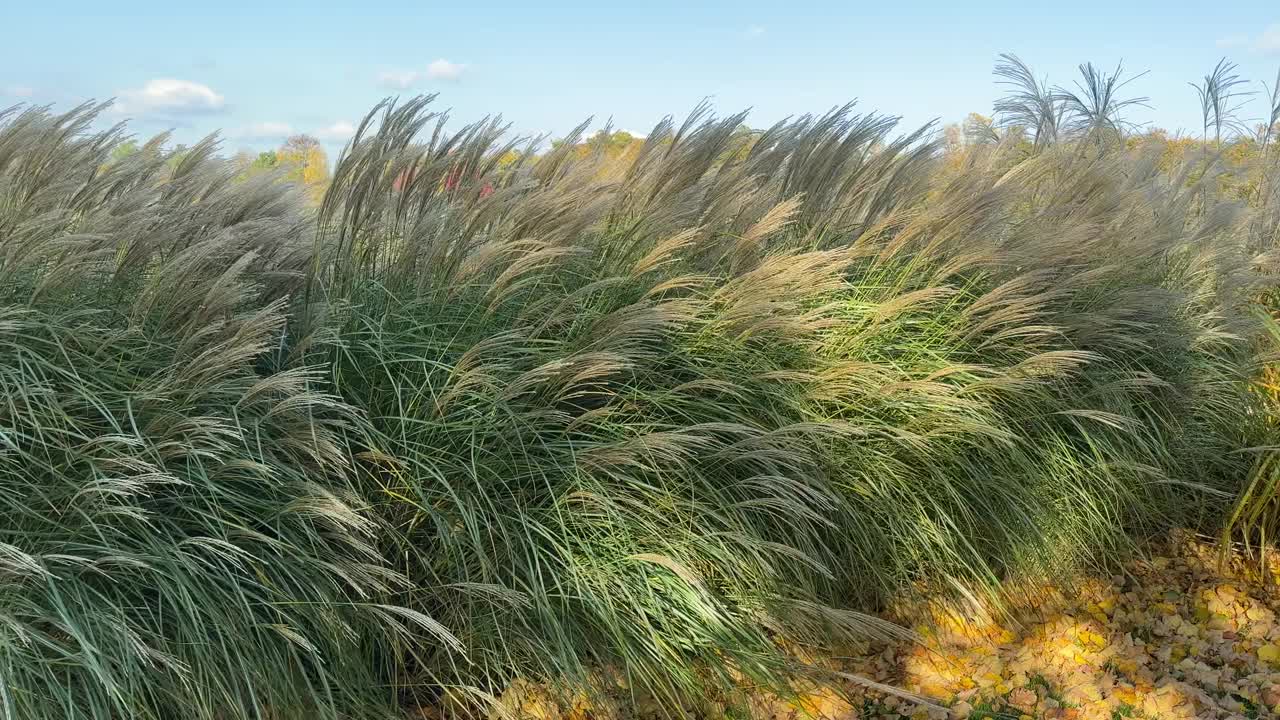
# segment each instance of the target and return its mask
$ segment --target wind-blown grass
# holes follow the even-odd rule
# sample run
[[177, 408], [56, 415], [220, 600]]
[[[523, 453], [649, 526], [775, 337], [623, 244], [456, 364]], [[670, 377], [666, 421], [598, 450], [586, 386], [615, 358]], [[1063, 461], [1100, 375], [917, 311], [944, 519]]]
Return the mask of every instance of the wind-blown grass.
[[119, 165], [107, 162], [119, 132], [86, 133], [99, 108], [82, 108], [55, 118], [35, 109], [10, 117], [0, 133], [0, 511], [5, 519], [0, 539], [0, 718], [369, 717], [389, 706], [374, 658], [387, 653], [419, 616], [383, 601], [405, 585], [376, 551], [379, 527], [352, 486], [348, 436], [357, 415], [325, 391], [316, 373], [301, 366], [262, 376], [255, 366], [277, 346], [287, 319], [280, 297], [300, 279], [291, 265], [303, 227], [292, 189], [272, 184], [228, 185], [230, 169], [201, 145], [174, 167], [154, 144]]
[[[10, 114], [0, 128], [0, 370], [7, 406], [0, 406], [0, 557], [10, 581], [0, 595], [1, 706], [10, 717], [360, 717], [392, 712], [397, 701], [483, 703], [518, 675], [570, 689], [621, 683], [671, 706], [748, 681], [783, 689], [796, 674], [815, 673], [793, 650], [898, 630], [870, 615], [907, 593], [999, 594], [1001, 580], [1113, 565], [1144, 539], [1178, 525], [1213, 527], [1239, 491], [1251, 459], [1237, 450], [1265, 444], [1265, 407], [1248, 385], [1262, 328], [1249, 304], [1266, 286], [1271, 216], [1216, 197], [1205, 173], [1168, 171], [1158, 148], [1092, 140], [1124, 136], [1122, 80], [1093, 70], [1078, 97], [1051, 90], [1011, 56], [1002, 75], [1023, 86], [990, 138], [945, 158], [929, 127], [897, 137], [895, 119], [845, 107], [755, 131], [700, 106], [681, 124], [668, 119], [619, 157], [585, 128], [544, 152], [489, 120], [449, 133], [427, 97], [375, 107], [343, 154], [315, 216], [290, 185], [270, 175], [239, 182], [209, 140], [175, 161], [158, 140], [120, 161], [110, 160], [121, 131], [88, 132], [96, 110]], [[1024, 142], [1016, 125], [1035, 118], [1035, 142]]]
[[1195, 186], [1172, 181], [1149, 158], [1102, 147], [1048, 149], [1027, 160], [1016, 145], [974, 150], [967, 164], [950, 176], [936, 165], [936, 148], [917, 133], [892, 141], [893, 120], [846, 109], [744, 135], [740, 115], [716, 120], [700, 108], [681, 126], [665, 122], [616, 170], [602, 148], [573, 153], [573, 137], [531, 165], [498, 170], [488, 159], [506, 152], [490, 123], [417, 144], [414, 131], [434, 120], [421, 100], [375, 114], [339, 164], [321, 223], [324, 285], [328, 346], [306, 343], [334, 368], [335, 391], [368, 412], [385, 465], [373, 478], [381, 512], [403, 533], [400, 570], [434, 590], [409, 600], [459, 634], [474, 665], [432, 679], [449, 685], [470, 677], [496, 689], [514, 674], [582, 683], [610, 670], [669, 698], [696, 695], [725, 668], [770, 683], [795, 670], [778, 648], [880, 629], [848, 610], [874, 608], [905, 591], [988, 590], [1004, 577], [1114, 562], [1146, 534], [1215, 516], [1235, 491], [1245, 460], [1229, 452], [1257, 434], [1246, 383], [1254, 323], [1239, 309], [1257, 278], [1233, 208], [1198, 206]]

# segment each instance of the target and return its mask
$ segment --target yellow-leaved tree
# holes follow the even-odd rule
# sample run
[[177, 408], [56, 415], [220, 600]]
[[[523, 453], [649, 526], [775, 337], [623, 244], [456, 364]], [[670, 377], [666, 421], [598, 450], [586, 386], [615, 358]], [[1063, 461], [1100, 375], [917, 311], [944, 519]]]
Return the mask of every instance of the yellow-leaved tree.
[[304, 186], [310, 197], [317, 201], [322, 197], [329, 181], [329, 171], [327, 155], [317, 139], [308, 135], [300, 134], [289, 137], [276, 153], [276, 166], [287, 168], [285, 177]]

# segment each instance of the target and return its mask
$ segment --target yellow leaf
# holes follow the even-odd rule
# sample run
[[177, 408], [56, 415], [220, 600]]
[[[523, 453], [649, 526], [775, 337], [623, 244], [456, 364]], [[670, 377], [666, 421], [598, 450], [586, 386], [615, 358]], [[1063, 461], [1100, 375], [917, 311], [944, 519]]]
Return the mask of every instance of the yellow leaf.
[[1280, 665], [1280, 646], [1273, 644], [1267, 644], [1258, 648], [1257, 653], [1259, 660], [1275, 665]]

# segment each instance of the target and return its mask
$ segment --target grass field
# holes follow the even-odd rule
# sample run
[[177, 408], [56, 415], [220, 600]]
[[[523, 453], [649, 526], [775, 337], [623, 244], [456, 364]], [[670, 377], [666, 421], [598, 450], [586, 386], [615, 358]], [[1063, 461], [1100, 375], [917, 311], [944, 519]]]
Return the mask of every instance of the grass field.
[[1108, 578], [1152, 540], [1181, 527], [1266, 549], [1280, 525], [1274, 445], [1274, 255], [1280, 236], [1280, 174], [1271, 133], [1214, 139], [1171, 139], [1124, 126], [1113, 79], [1090, 69], [1080, 98], [1042, 97], [1030, 73], [990, 125], [973, 120], [958, 134], [898, 128], [893, 118], [846, 107], [752, 131], [745, 115], [715, 116], [707, 106], [619, 144], [583, 129], [548, 148], [513, 137], [495, 121], [447, 130], [430, 96], [382, 104], [370, 113], [319, 194], [269, 172], [246, 177], [210, 140], [175, 155], [160, 138], [124, 154], [125, 128], [101, 129], [101, 107], [12, 109], [0, 116], [0, 651], [0, 718], [385, 718], [418, 704], [483, 711], [517, 677], [569, 695], [631, 689], [667, 707], [752, 684], [782, 694], [830, 674], [800, 654], [907, 636], [884, 612], [902, 602], [944, 597], [1003, 608], [1015, 586], [1095, 572]]

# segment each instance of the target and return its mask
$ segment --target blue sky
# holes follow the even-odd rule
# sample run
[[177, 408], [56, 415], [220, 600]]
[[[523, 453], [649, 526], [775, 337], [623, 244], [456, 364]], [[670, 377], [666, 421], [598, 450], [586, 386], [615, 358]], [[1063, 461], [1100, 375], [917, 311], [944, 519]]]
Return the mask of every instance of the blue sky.
[[18, 2], [4, 11], [7, 32], [0, 48], [0, 107], [16, 102], [52, 103], [63, 109], [87, 98], [119, 98], [121, 114], [141, 136], [172, 127], [183, 142], [222, 128], [227, 150], [273, 147], [288, 132], [317, 133], [334, 151], [366, 110], [386, 95], [434, 91], [459, 122], [501, 112], [521, 133], [562, 133], [590, 115], [642, 133], [667, 113], [683, 115], [705, 96], [723, 113], [752, 107], [751, 125], [764, 126], [787, 115], [821, 111], [854, 98], [865, 108], [903, 116], [908, 125], [961, 120], [970, 111], [987, 112], [999, 91], [990, 73], [998, 52], [1015, 52], [1054, 83], [1071, 83], [1082, 61], [1149, 72], [1130, 86], [1135, 94], [1151, 96], [1152, 110], [1135, 110], [1130, 119], [1175, 130], [1200, 127], [1194, 91], [1188, 86], [1227, 54], [1252, 81], [1273, 81], [1280, 66], [1280, 4], [1265, 0], [1201, 4], [1184, 12], [1167, 2], [1078, 2], [1045, 10], [1025, 2], [774, 2], [690, 3], [665, 0], [631, 4], [488, 2], [445, 3], [368, 0], [362, 3], [218, 2], [46, 2]]

